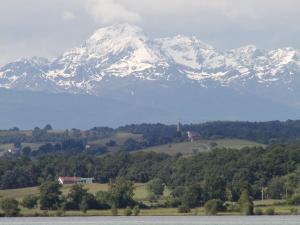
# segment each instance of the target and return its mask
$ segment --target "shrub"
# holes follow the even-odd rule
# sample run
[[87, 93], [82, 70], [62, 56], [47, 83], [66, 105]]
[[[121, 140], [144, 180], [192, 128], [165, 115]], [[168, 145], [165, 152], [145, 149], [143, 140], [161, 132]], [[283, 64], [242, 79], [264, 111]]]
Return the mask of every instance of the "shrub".
[[291, 214], [296, 215], [298, 214], [298, 209], [294, 208], [293, 208], [291, 209], [290, 210]]
[[191, 210], [189, 206], [187, 205], [189, 204], [181, 204], [178, 208], [178, 212], [181, 213], [189, 213]]
[[172, 207], [175, 208], [179, 206], [180, 206], [181, 202], [182, 201], [178, 198], [172, 196], [168, 196], [166, 200], [166, 204], [168, 207]]
[[58, 209], [55, 214], [57, 217], [61, 217], [65, 215], [65, 211], [62, 209]]
[[198, 208], [195, 208], [194, 212], [194, 216], [197, 216], [199, 213]]
[[204, 206], [204, 208], [206, 215], [215, 215], [219, 212], [224, 211], [224, 209], [223, 202], [219, 199], [213, 199], [208, 201], [207, 201]]
[[112, 140], [109, 140], [105, 145], [109, 147], [113, 147], [117, 145], [116, 141]]
[[112, 216], [117, 216], [118, 214], [118, 207], [117, 209], [116, 204], [112, 204], [111, 208]]
[[6, 198], [1, 201], [1, 207], [3, 211], [5, 216], [9, 217], [18, 216], [20, 212], [19, 206], [19, 202], [16, 199], [12, 198]]
[[158, 201], [159, 196], [155, 195], [155, 194], [150, 192], [149, 194], [148, 192], [148, 198], [149, 202], [153, 203]]
[[272, 208], [268, 208], [265, 210], [265, 214], [268, 215], [274, 215], [275, 214], [275, 210]]
[[240, 212], [244, 215], [253, 215], [253, 207], [254, 209], [253, 203], [249, 195], [249, 192], [246, 190], [244, 190], [241, 195], [239, 201], [240, 208]]
[[38, 203], [38, 197], [30, 195], [29, 195], [25, 197], [24, 198], [21, 203], [22, 206], [26, 208], [31, 209], [36, 208]]
[[138, 216], [140, 213], [140, 209], [138, 205], [134, 207], [133, 210], [133, 214], [134, 216]]
[[292, 197], [288, 202], [289, 204], [294, 205], [300, 205], [300, 195], [298, 194], [293, 196]]
[[155, 179], [154, 179], [148, 182], [147, 186], [147, 190], [151, 193], [152, 193], [157, 196], [159, 196], [163, 195], [164, 189], [164, 184], [162, 180], [157, 178]]
[[79, 206], [80, 210], [84, 213], [86, 213], [89, 208], [89, 205], [86, 199], [83, 199], [80, 204]]
[[238, 212], [240, 209], [239, 204], [238, 204], [234, 202], [230, 203], [226, 203], [225, 207], [226, 205], [226, 211], [233, 212]]
[[255, 215], [263, 215], [263, 212], [261, 208], [256, 208], [254, 212]]
[[124, 211], [124, 216], [131, 216], [132, 214], [132, 209], [129, 207], [127, 207]]
[[111, 206], [111, 194], [110, 192], [102, 191], [98, 191], [96, 194], [96, 199], [98, 207], [98, 209], [109, 209], [111, 208], [110, 204]]

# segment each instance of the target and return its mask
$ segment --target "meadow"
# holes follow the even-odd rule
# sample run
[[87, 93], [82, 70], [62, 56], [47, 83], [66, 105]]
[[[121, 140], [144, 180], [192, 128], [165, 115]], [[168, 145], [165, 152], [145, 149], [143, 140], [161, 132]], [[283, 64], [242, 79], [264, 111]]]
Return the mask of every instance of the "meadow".
[[202, 139], [204, 140], [200, 140], [192, 142], [187, 142], [175, 143], [164, 145], [156, 146], [140, 150], [140, 151], [149, 152], [164, 153], [172, 155], [176, 155], [176, 154], [180, 153], [186, 156], [191, 156], [201, 152], [207, 152], [217, 148], [224, 148], [241, 149], [247, 147], [265, 147], [265, 145], [256, 142], [238, 139], [224, 139], [208, 140]]
[[[147, 199], [148, 193], [146, 188], [146, 184], [139, 183], [135, 183], [134, 196], [134, 200], [142, 202], [151, 207], [147, 209], [141, 209], [140, 216], [193, 216], [195, 215], [204, 216], [205, 214], [204, 208], [202, 207], [193, 208], [189, 213], [179, 213], [177, 208], [168, 208], [156, 207], [150, 203]], [[80, 211], [68, 211], [64, 212], [56, 211], [44, 211], [37, 208], [35, 209], [29, 209], [21, 207], [21, 212], [23, 216], [59, 216], [63, 213], [64, 216], [112, 216], [111, 210], [89, 210], [85, 213]], [[274, 209], [275, 215], [291, 215], [298, 211], [300, 212], [300, 206], [293, 206], [285, 204], [285, 200], [276, 200], [269, 199], [262, 201], [254, 201], [255, 209], [260, 208], [264, 214], [269, 208]], [[27, 195], [33, 195], [38, 196], [39, 192], [38, 187], [33, 187], [29, 188], [25, 188], [6, 190], [0, 190], [0, 197], [13, 197], [20, 201]], [[108, 191], [108, 184], [98, 184], [94, 183], [85, 185], [85, 187], [90, 193], [94, 194], [99, 191]], [[221, 212], [217, 214], [226, 216], [239, 215], [239, 212]], [[63, 185], [62, 190], [63, 194], [67, 195], [72, 185]], [[158, 202], [164, 202], [167, 196], [170, 195], [170, 190], [166, 189], [164, 194]], [[124, 215], [124, 209], [118, 209], [118, 215]]]

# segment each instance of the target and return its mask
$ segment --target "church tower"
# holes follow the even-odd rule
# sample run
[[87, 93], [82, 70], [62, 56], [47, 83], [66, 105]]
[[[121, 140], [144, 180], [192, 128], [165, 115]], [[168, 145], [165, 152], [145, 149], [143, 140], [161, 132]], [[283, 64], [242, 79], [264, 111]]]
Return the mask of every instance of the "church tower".
[[177, 125], [177, 132], [180, 133], [182, 132], [182, 123], [181, 125], [180, 120]]

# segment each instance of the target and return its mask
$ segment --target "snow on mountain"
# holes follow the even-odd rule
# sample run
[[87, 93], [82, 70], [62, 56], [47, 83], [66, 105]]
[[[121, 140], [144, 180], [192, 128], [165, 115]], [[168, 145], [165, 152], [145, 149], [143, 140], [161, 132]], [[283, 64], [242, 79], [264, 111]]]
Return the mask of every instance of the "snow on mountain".
[[47, 83], [47, 76], [46, 74], [49, 69], [50, 63], [47, 59], [43, 58], [34, 57], [30, 59], [25, 59], [23, 58], [16, 61], [8, 64], [4, 66], [0, 69], [0, 87], [5, 88], [10, 88], [35, 90], [45, 90], [50, 89]]
[[97, 30], [82, 46], [74, 48], [66, 52], [51, 62], [43, 58], [21, 59], [3, 66], [0, 70], [0, 88], [56, 92], [85, 93], [98, 95], [108, 82], [113, 80], [113, 84], [131, 80], [131, 82], [146, 81], [161, 81], [165, 82], [172, 81], [198, 83], [202, 86], [209, 87], [210, 85], [240, 88], [255, 84], [268, 87], [274, 84], [279, 85], [284, 84], [288, 88], [297, 80], [300, 73], [300, 50], [289, 48], [278, 49], [270, 51], [261, 50], [254, 46], [247, 46], [222, 52], [196, 38], [179, 35], [174, 37], [150, 40], [139, 27], [127, 24], [118, 24]]
[[214, 53], [214, 49], [210, 46], [202, 42], [195, 37], [188, 37], [179, 35], [173, 38], [164, 38], [155, 40], [161, 45], [162, 50], [172, 58], [177, 64], [182, 65], [188, 68], [191, 68], [197, 70], [201, 69], [203, 64], [204, 60], [210, 56]]

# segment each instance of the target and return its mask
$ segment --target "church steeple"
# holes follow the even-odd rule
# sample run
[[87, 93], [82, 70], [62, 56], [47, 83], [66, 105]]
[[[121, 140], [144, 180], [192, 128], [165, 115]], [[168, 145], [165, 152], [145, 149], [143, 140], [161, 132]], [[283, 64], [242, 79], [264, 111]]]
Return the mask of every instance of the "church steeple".
[[181, 125], [180, 121], [178, 121], [177, 128], [177, 132], [180, 133], [182, 132], [182, 123]]

